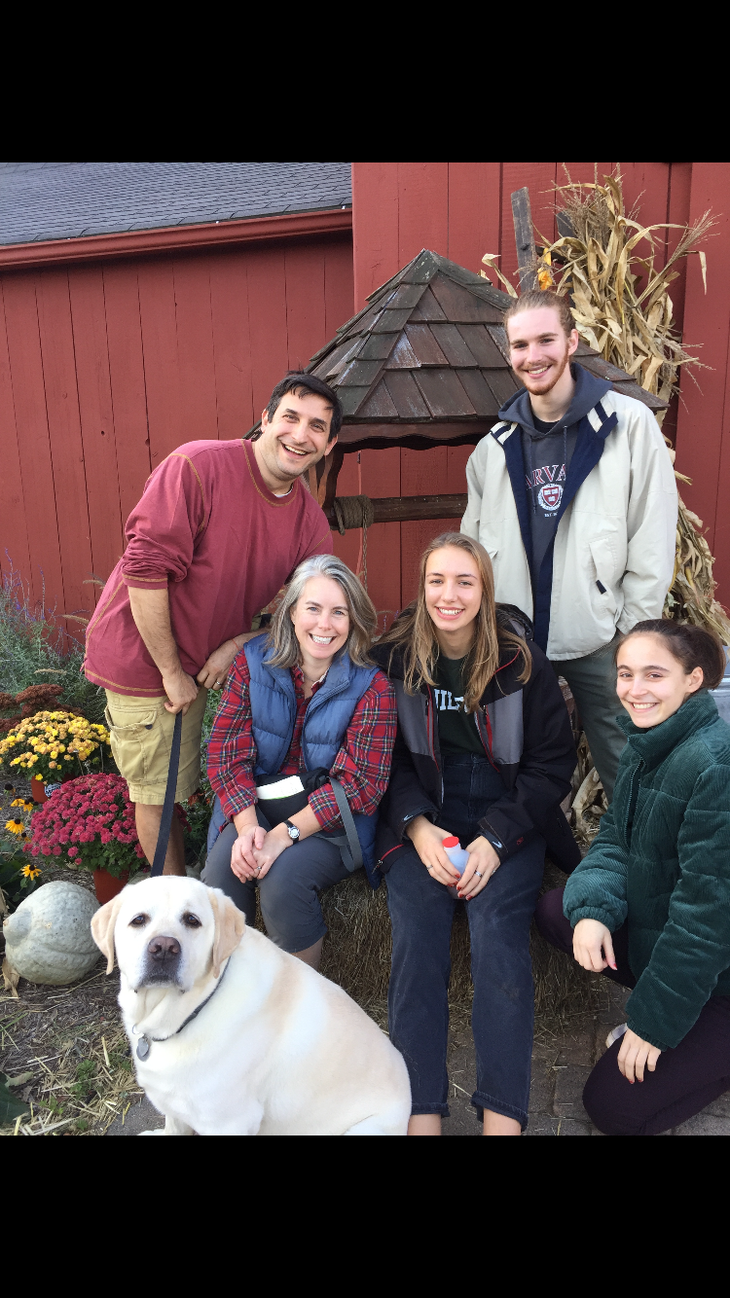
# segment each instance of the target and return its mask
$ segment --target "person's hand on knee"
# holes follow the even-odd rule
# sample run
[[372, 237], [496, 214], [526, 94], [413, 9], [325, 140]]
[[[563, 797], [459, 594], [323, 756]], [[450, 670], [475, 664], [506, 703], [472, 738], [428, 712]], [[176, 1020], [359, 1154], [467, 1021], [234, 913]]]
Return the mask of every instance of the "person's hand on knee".
[[610, 930], [602, 923], [594, 919], [586, 918], [581, 920], [575, 925], [573, 937], [573, 950], [576, 961], [585, 969], [592, 972], [599, 972], [608, 967], [616, 971], [616, 965]]
[[243, 882], [258, 879], [260, 868], [255, 852], [263, 847], [266, 837], [266, 830], [257, 824], [245, 828], [239, 832], [238, 836], [232, 847], [231, 858], [231, 871]]
[[500, 867], [500, 858], [491, 843], [484, 836], [479, 836], [466, 848], [469, 854], [467, 863], [458, 886], [459, 896], [467, 901], [478, 894], [486, 885], [492, 875]]
[[253, 853], [256, 863], [255, 879], [260, 880], [264, 878], [277, 858], [288, 848], [292, 846], [292, 840], [289, 835], [285, 823], [278, 825], [266, 834], [263, 842]]
[[645, 1066], [649, 1071], [655, 1071], [657, 1061], [661, 1053], [659, 1049], [641, 1038], [628, 1027], [623, 1037], [617, 1060], [619, 1069], [624, 1077], [632, 1084], [636, 1080], [643, 1083]]
[[459, 883], [461, 876], [449, 859], [443, 847], [443, 840], [452, 836], [450, 832], [432, 824], [425, 815], [418, 815], [409, 822], [405, 832], [410, 839], [421, 861], [433, 878], [445, 886], [454, 886]]

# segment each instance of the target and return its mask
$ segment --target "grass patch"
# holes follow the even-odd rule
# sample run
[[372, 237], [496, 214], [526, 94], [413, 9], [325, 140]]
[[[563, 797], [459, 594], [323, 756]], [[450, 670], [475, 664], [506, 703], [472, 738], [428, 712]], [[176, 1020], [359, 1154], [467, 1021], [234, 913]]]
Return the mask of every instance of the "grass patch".
[[89, 682], [81, 673], [84, 650], [83, 642], [70, 633], [56, 621], [55, 611], [47, 608], [44, 600], [32, 601], [28, 585], [12, 567], [10, 572], [3, 574], [0, 590], [0, 689], [7, 694], [16, 695], [30, 686], [48, 683], [61, 685], [63, 692], [59, 699], [59, 706], [79, 707], [90, 722], [104, 723], [105, 692]]

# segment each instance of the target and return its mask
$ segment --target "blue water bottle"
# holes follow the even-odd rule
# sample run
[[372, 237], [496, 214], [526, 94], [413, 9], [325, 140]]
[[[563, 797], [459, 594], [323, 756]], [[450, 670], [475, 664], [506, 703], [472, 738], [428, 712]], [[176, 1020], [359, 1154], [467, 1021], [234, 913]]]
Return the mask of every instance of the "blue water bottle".
[[[443, 840], [442, 846], [450, 862], [458, 871], [461, 876], [468, 860], [469, 853], [460, 846], [459, 838], [455, 836], [450, 836]], [[449, 891], [451, 895], [458, 898], [458, 892], [456, 886], [449, 886]]]

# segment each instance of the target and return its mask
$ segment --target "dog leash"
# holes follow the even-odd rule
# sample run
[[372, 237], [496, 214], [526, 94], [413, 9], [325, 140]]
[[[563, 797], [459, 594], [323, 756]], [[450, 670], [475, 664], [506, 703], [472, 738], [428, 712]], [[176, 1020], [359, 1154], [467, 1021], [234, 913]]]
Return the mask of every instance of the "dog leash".
[[173, 736], [167, 782], [157, 845], [151, 871], [150, 877], [156, 877], [162, 875], [170, 835], [173, 816], [178, 773], [181, 742], [182, 718], [181, 710], [175, 716]]
[[[230, 962], [230, 956], [216, 985], [208, 996], [188, 1017], [177, 1031], [164, 1038], [148, 1037], [145, 1033], [140, 1034], [140, 1039], [136, 1048], [137, 1057], [141, 1060], [146, 1059], [149, 1054], [152, 1042], [164, 1042], [181, 1033], [186, 1026], [198, 1015], [220, 987]], [[136, 1028], [132, 1027], [132, 1031], [136, 1036]]]

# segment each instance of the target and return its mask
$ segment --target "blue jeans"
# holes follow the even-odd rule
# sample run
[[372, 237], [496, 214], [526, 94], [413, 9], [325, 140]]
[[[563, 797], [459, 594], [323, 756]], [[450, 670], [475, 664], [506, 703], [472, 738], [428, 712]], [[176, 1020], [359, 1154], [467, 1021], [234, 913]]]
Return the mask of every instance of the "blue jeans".
[[[477, 1088], [471, 1099], [477, 1110], [486, 1109], [517, 1120], [524, 1128], [527, 1122], [533, 1030], [534, 990], [529, 945], [529, 930], [543, 876], [545, 843], [537, 834], [520, 850], [505, 860], [475, 899], [462, 904], [452, 897], [446, 887], [431, 877], [413, 848], [401, 854], [386, 876], [393, 935], [393, 960], [389, 994], [389, 1028], [392, 1042], [404, 1055], [411, 1081], [414, 1114], [448, 1114], [448, 1079], [446, 1067], [451, 929], [456, 905], [467, 905], [474, 991], [472, 1022], [476, 1053]], [[466, 754], [444, 759], [444, 806], [436, 824], [459, 837], [464, 848], [480, 833], [477, 821], [506, 790], [501, 778], [486, 757]]]

